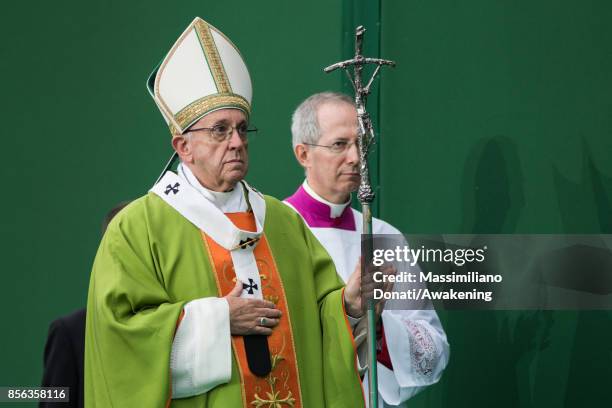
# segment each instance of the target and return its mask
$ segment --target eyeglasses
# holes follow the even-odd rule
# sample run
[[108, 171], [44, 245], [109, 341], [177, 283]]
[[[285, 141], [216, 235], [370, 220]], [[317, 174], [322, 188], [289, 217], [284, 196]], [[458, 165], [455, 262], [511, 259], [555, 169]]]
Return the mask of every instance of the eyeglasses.
[[354, 144], [358, 149], [357, 141], [350, 142], [345, 140], [339, 140], [329, 145], [324, 145], [309, 143], [303, 143], [306, 145], [318, 147], [323, 147], [329, 149], [332, 153], [337, 154], [341, 154], [347, 152]]
[[237, 126], [226, 125], [224, 124], [219, 124], [212, 127], [207, 127], [191, 129], [188, 131], [193, 132], [205, 130], [210, 131], [210, 135], [215, 142], [223, 142], [230, 139], [235, 129], [237, 131], [239, 136], [244, 142], [249, 134], [256, 134], [258, 129], [254, 127], [252, 128], [248, 128], [248, 124], [242, 123]]

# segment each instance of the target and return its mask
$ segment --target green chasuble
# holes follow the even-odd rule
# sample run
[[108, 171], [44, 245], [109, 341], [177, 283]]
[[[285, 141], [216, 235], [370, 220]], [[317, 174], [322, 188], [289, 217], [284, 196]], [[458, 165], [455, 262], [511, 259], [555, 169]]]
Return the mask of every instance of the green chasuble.
[[[169, 401], [171, 407], [243, 408], [241, 379], [234, 348], [231, 380], [203, 394], [188, 398], [171, 400], [170, 358], [175, 331], [185, 303], [199, 298], [219, 296], [214, 274], [199, 229], [155, 194], [149, 193], [122, 210], [109, 225], [97, 253], [91, 276], [87, 308], [85, 359], [85, 403], [87, 407], [165, 407]], [[298, 214], [277, 200], [266, 196], [266, 212], [264, 232], [281, 279], [288, 307], [290, 322], [293, 336], [303, 408], [363, 407], [364, 403], [359, 377], [355, 370], [355, 360], [352, 339], [343, 310], [342, 281], [336, 273], [333, 262], [303, 222]]]

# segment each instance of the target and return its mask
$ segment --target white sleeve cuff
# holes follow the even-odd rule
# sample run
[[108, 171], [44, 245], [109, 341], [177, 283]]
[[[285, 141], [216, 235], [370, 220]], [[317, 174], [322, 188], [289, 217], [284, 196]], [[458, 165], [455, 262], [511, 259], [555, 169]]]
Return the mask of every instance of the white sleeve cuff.
[[367, 367], [367, 323], [367, 319], [363, 318], [358, 319], [354, 327], [352, 327], [355, 347], [356, 347], [356, 364], [360, 375], [363, 375]]
[[352, 329], [361, 321], [363, 317], [357, 318], [351, 316], [347, 313], [346, 315], [348, 319], [351, 330]]
[[184, 307], [185, 314], [179, 325], [173, 342], [171, 356], [172, 398], [184, 398], [205, 393], [218, 385], [228, 382], [231, 378], [232, 356], [230, 327], [229, 320], [229, 306], [226, 300], [222, 298], [211, 297], [199, 299], [186, 303]]
[[385, 402], [393, 404], [405, 401], [426, 386], [435, 383], [439, 380], [448, 360], [449, 351], [447, 340], [434, 310], [416, 311], [389, 311], [385, 310], [382, 315], [389, 354], [393, 365], [393, 371], [379, 368], [379, 390]]

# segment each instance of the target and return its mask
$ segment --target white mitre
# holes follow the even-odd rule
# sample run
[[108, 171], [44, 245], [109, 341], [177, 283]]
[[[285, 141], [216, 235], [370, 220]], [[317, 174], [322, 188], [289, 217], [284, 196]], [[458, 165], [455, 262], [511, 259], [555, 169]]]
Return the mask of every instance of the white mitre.
[[238, 49], [223, 33], [197, 16], [174, 44], [161, 63], [150, 76], [147, 82], [148, 89], [169, 126], [172, 134], [181, 134], [206, 114], [224, 108], [233, 108], [242, 110], [248, 117], [251, 109], [252, 87], [250, 76], [245, 63]]

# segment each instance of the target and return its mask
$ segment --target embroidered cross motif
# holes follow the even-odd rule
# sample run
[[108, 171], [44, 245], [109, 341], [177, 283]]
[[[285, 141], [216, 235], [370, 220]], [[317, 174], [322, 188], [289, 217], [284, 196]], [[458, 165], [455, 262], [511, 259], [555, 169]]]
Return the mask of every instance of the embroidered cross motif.
[[249, 284], [243, 283], [243, 290], [247, 290], [248, 292], [248, 294], [254, 294], [253, 289], [258, 290], [258, 285], [255, 283], [254, 283], [253, 279], [249, 278]]
[[173, 187], [171, 184], [167, 185], [165, 191], [163, 192], [167, 195], [169, 195], [170, 192], [172, 192], [176, 195], [177, 194], [179, 190], [178, 187], [181, 185], [177, 182], [176, 182]]
[[[266, 398], [261, 398], [257, 392], [254, 396], [255, 399], [250, 403], [257, 408], [272, 408], [295, 407], [296, 401], [291, 392], [290, 389], [284, 398], [281, 398], [279, 390], [276, 390], [278, 377], [273, 376], [271, 372], [266, 379], [270, 387], [270, 392], [266, 391]], [[271, 359], [273, 373], [276, 368], [278, 363], [286, 359], [279, 353], [277, 354], [273, 354]], [[285, 385], [288, 379], [289, 378], [285, 378]]]

